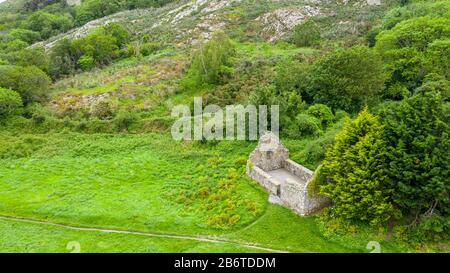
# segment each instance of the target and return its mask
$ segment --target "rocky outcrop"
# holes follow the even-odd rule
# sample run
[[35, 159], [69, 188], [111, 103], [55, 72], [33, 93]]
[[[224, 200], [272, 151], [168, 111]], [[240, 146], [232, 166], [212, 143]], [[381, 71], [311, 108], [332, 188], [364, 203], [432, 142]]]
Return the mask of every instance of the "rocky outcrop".
[[261, 33], [268, 41], [273, 42], [281, 38], [287, 33], [293, 30], [294, 27], [312, 17], [316, 16], [321, 15], [320, 7], [305, 6], [300, 8], [285, 8], [266, 13], [257, 18], [255, 21], [260, 23], [262, 25], [262, 29]]

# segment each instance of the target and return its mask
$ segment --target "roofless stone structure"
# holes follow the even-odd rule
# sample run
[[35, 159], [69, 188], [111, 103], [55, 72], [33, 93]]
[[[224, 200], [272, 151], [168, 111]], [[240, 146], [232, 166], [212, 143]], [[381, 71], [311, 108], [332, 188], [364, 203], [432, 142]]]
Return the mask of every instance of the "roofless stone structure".
[[309, 215], [323, 208], [329, 203], [329, 199], [325, 197], [312, 197], [308, 195], [307, 187], [313, 176], [313, 172], [299, 164], [289, 159], [289, 150], [283, 146], [277, 136], [271, 132], [266, 132], [260, 139], [258, 146], [250, 155], [247, 166], [247, 175], [256, 181], [266, 189], [270, 193], [269, 201], [286, 207], [291, 209], [300, 215], [304, 216]]

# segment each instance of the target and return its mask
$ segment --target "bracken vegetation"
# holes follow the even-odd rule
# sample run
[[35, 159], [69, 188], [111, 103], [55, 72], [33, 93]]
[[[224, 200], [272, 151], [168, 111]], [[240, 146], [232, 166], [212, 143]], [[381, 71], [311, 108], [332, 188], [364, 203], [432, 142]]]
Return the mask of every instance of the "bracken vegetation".
[[[0, 216], [31, 219], [72, 226], [136, 231], [170, 235], [213, 236], [227, 242], [219, 244], [171, 238], [151, 238], [122, 234], [99, 234], [0, 219], [0, 252], [64, 252], [61, 246], [74, 238], [81, 243], [85, 252], [241, 252], [258, 251], [241, 243], [294, 252], [365, 252], [368, 241], [381, 241], [383, 252], [445, 252], [449, 250], [450, 218], [450, 140], [450, 5], [448, 1], [392, 0], [373, 6], [362, 0], [338, 1], [253, 1], [85, 0], [78, 3], [62, 0], [25, 0], [0, 2], [0, 193]], [[312, 195], [330, 197], [332, 205], [314, 216], [300, 217], [289, 210], [267, 202], [267, 193], [245, 175], [247, 158], [257, 143], [249, 141], [174, 141], [169, 133], [174, 121], [170, 111], [177, 104], [193, 105], [193, 97], [202, 97], [205, 104], [280, 105], [280, 137], [289, 149], [291, 158], [317, 172], [307, 191]]]

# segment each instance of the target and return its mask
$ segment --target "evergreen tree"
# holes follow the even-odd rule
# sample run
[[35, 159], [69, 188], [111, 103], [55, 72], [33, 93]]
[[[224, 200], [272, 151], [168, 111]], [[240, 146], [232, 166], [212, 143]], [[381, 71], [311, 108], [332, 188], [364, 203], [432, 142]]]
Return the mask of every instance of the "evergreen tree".
[[[406, 216], [411, 216], [414, 223], [421, 216], [441, 215], [448, 216], [450, 211], [450, 173], [449, 169], [450, 155], [450, 105], [444, 99], [439, 86], [434, 82], [430, 84], [426, 84], [421, 88], [417, 90], [417, 94], [400, 102], [384, 107], [381, 113], [385, 126], [385, 138], [387, 146], [387, 154], [389, 162], [388, 168], [390, 180], [394, 189], [393, 200]], [[448, 82], [443, 86], [448, 88]]]
[[331, 198], [334, 203], [332, 211], [338, 218], [368, 221], [372, 224], [379, 224], [389, 219], [393, 212], [393, 207], [390, 198], [392, 192], [386, 171], [387, 167], [384, 155], [386, 147], [383, 138], [384, 129], [378, 118], [370, 113], [366, 107], [354, 120], [347, 122], [341, 132], [336, 136], [335, 143], [327, 152], [321, 172], [327, 180], [327, 184], [321, 187], [321, 193]]

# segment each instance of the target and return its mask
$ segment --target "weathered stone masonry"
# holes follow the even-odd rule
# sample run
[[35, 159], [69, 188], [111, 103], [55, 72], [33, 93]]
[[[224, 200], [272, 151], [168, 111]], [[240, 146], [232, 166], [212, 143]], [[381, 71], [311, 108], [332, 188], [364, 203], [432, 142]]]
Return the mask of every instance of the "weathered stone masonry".
[[258, 147], [250, 154], [247, 166], [247, 175], [256, 181], [266, 189], [270, 193], [269, 201], [290, 208], [298, 214], [303, 216], [311, 214], [319, 210], [328, 205], [330, 199], [323, 197], [309, 197], [307, 187], [312, 178], [314, 173], [312, 171], [289, 159], [289, 151], [284, 147], [276, 136], [272, 132], [268, 132], [261, 137]]

